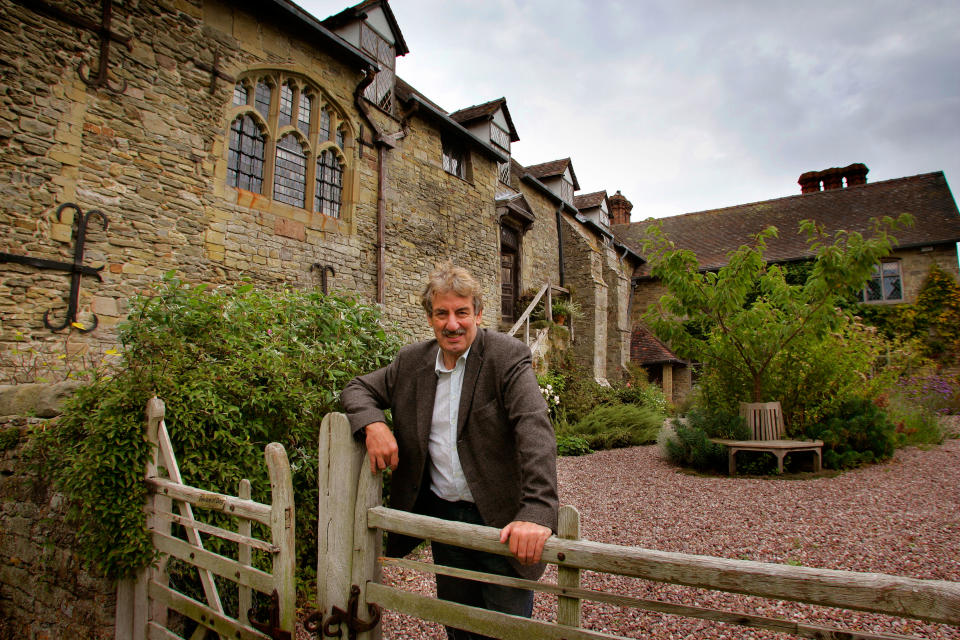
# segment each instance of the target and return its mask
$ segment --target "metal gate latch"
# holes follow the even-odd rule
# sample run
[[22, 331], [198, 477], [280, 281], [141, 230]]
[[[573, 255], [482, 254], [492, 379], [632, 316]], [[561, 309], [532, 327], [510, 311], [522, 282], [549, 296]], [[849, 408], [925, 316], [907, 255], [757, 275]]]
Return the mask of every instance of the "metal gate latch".
[[357, 611], [359, 603], [360, 587], [352, 584], [346, 612], [335, 605], [327, 621], [322, 623], [322, 612], [316, 610], [304, 621], [304, 626], [309, 632], [316, 634], [322, 630], [322, 637], [335, 638], [342, 637], [343, 626], [346, 626], [348, 640], [356, 640], [358, 633], [369, 631], [375, 628], [380, 622], [380, 610], [377, 605], [368, 603], [367, 607], [370, 617], [370, 621], [364, 621], [357, 617]]

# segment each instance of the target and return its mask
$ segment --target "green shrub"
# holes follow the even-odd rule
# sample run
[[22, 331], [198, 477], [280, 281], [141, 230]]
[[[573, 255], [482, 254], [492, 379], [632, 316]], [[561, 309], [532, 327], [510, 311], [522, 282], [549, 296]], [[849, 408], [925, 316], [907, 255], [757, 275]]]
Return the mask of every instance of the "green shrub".
[[898, 436], [895, 426], [884, 412], [873, 403], [865, 399], [850, 399], [842, 403], [830, 414], [816, 424], [809, 425], [805, 435], [810, 438], [824, 440], [823, 461], [825, 467], [836, 469], [850, 468], [887, 459], [891, 457], [898, 442]]
[[588, 441], [583, 436], [568, 434], [557, 434], [556, 440], [557, 442], [557, 456], [576, 456], [585, 455], [593, 452], [589, 445]]
[[697, 470], [718, 472], [726, 469], [727, 463], [727, 457], [723, 445], [711, 442], [706, 432], [702, 429], [675, 418], [672, 422], [672, 432], [664, 432], [664, 436], [660, 438], [660, 445], [668, 459], [679, 466], [690, 467]]
[[633, 405], [611, 405], [598, 407], [580, 421], [563, 435], [574, 435], [582, 437], [592, 449], [606, 449], [653, 444], [666, 416], [650, 408]]
[[170, 273], [152, 294], [133, 298], [128, 319], [120, 328], [124, 361], [114, 377], [98, 380], [81, 390], [68, 402], [57, 426], [36, 434], [34, 444], [38, 459], [55, 484], [68, 497], [82, 555], [88, 565], [113, 578], [129, 577], [152, 560], [152, 549], [142, 520], [145, 495], [142, 479], [150, 449], [144, 438], [143, 416], [146, 401], [155, 394], [166, 403], [166, 421], [185, 482], [213, 491], [234, 494], [242, 477], [251, 480], [254, 501], [269, 502], [269, 481], [263, 457], [264, 447], [273, 440], [284, 445], [290, 458], [296, 504], [298, 568], [308, 574], [316, 565], [317, 433], [324, 414], [340, 410], [339, 392], [352, 377], [388, 363], [400, 344], [400, 337], [384, 330], [377, 308], [320, 292], [258, 291], [249, 283], [229, 290], [183, 284]]

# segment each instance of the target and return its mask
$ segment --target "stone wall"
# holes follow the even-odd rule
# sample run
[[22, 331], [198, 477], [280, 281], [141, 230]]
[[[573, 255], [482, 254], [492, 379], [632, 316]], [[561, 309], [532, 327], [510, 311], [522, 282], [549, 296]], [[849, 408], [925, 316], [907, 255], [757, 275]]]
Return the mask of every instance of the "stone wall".
[[598, 239], [564, 213], [562, 229], [565, 259], [565, 282], [581, 308], [581, 316], [573, 321], [574, 337], [571, 352], [575, 361], [593, 373], [598, 380], [605, 380], [607, 375], [607, 337], [608, 289], [603, 277], [603, 252]]
[[900, 259], [904, 300], [911, 303], [915, 302], [920, 289], [929, 273], [932, 264], [936, 264], [956, 281], [960, 282], [960, 273], [958, 269], [957, 248], [955, 244], [934, 246], [928, 250], [919, 249], [901, 250], [894, 251], [892, 257]]
[[[75, 537], [74, 531], [64, 525], [65, 507], [62, 496], [51, 489], [32, 467], [23, 452], [28, 430], [47, 428], [51, 422], [44, 419], [0, 415], [0, 640], [113, 639], [116, 588], [111, 581], [95, 577], [81, 568], [79, 558], [73, 550]], [[39, 398], [48, 398], [62, 396], [61, 390], [53, 389], [34, 394]], [[8, 407], [12, 398], [5, 397], [2, 402]], [[4, 397], [13, 394], [3, 390]]]
[[[0, 217], [0, 250], [70, 263], [73, 250], [73, 209], [56, 215], [59, 204], [74, 202], [84, 211], [99, 210], [110, 219], [106, 231], [95, 218], [88, 227], [85, 264], [102, 267], [102, 281], [84, 276], [79, 296], [80, 322], [89, 328], [95, 314], [100, 326], [89, 334], [74, 333], [75, 348], [113, 343], [131, 295], [146, 290], [170, 269], [187, 281], [232, 284], [244, 277], [266, 286], [316, 287], [321, 283], [316, 264], [334, 268], [331, 289], [352, 293], [372, 302], [376, 297], [378, 165], [370, 129], [352, 98], [363, 73], [317, 47], [315, 39], [298, 32], [284, 32], [267, 17], [225, 2], [192, 0], [124, 3], [113, 11], [113, 30], [132, 39], [130, 50], [113, 42], [110, 49], [110, 78], [127, 83], [121, 94], [88, 87], [77, 74], [77, 64], [97, 65], [100, 38], [7, 0], [0, 0]], [[402, 132], [397, 148], [385, 152], [384, 207], [386, 222], [385, 314], [417, 335], [426, 335], [418, 298], [427, 272], [445, 257], [469, 267], [484, 285], [489, 309], [499, 302], [498, 228], [494, 210], [495, 162], [474, 152], [469, 182], [443, 172], [439, 131], [429, 121], [413, 116], [407, 123], [368, 104], [378, 128], [387, 135]], [[229, 124], [244, 108], [233, 106], [233, 85], [199, 68], [213, 63], [216, 54], [219, 68], [238, 79], [295, 78], [318, 90], [316, 109], [323, 103], [346, 132], [340, 156], [345, 165], [343, 203], [339, 218], [311, 212], [226, 184]], [[42, 326], [48, 309], [56, 322], [64, 316], [70, 279], [66, 273], [4, 263], [0, 291], [0, 354], [24, 339], [42, 351], [57, 352], [61, 339]], [[98, 22], [99, 5], [71, 1], [63, 9]], [[268, 150], [276, 132], [268, 129]]]

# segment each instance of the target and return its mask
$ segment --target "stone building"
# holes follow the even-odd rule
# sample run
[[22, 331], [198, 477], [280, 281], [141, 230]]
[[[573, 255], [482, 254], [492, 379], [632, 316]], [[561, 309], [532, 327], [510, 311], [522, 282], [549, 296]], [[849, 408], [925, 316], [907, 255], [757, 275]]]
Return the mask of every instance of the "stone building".
[[[725, 266], [729, 252], [751, 241], [755, 235], [770, 225], [777, 227], [778, 237], [768, 239], [766, 256], [771, 262], [784, 263], [806, 260], [813, 256], [805, 237], [799, 233], [799, 222], [809, 219], [818, 221], [829, 235], [840, 229], [870, 235], [872, 227], [871, 219], [910, 213], [915, 224], [893, 233], [897, 240], [894, 251], [876, 267], [874, 275], [863, 287], [863, 302], [870, 304], [913, 303], [930, 267], [934, 263], [960, 281], [957, 244], [960, 239], [960, 214], [943, 173], [937, 172], [872, 183], [867, 182], [867, 166], [857, 163], [847, 167], [807, 172], [800, 176], [801, 194], [770, 200], [658, 219], [665, 234], [678, 248], [693, 250], [703, 270], [715, 270]], [[631, 317], [633, 353], [632, 360], [651, 369], [663, 368], [663, 373], [653, 376], [673, 380], [674, 397], [682, 396], [689, 387], [690, 368], [643, 327], [641, 316], [645, 310], [665, 292], [662, 285], [650, 275], [648, 264], [643, 263], [633, 275], [634, 298]], [[642, 254], [641, 241], [649, 221], [630, 223], [629, 218], [614, 225], [614, 232], [623, 242]]]
[[102, 15], [100, 6], [74, 1], [57, 4], [1, 1], [0, 190], [0, 352], [12, 350], [20, 338], [49, 351], [111, 345], [130, 298], [173, 269], [183, 280], [226, 285], [245, 278], [264, 286], [327, 287], [381, 303], [388, 318], [424, 337], [426, 330], [417, 302], [425, 273], [447, 257], [471, 269], [485, 286], [488, 325], [516, 318], [519, 294], [547, 283], [570, 288], [585, 312], [576, 329], [575, 355], [601, 379], [619, 374], [629, 354], [628, 296], [639, 255], [614, 240], [608, 220], [585, 218], [573, 202], [578, 183], [569, 160], [524, 167], [512, 159], [511, 144], [520, 140], [504, 98], [449, 113], [395, 75], [395, 60], [409, 50], [387, 0], [368, 0], [321, 21], [287, 0], [229, 3], [216, 0], [128, 1]]

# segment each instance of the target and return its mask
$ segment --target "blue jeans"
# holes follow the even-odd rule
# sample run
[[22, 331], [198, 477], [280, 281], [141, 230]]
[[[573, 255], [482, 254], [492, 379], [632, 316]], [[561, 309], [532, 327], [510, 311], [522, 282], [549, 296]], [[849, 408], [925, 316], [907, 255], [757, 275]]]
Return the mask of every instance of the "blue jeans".
[[[529, 590], [482, 583], [476, 581], [441, 575], [436, 575], [438, 598], [458, 603], [529, 618], [532, 614], [533, 604], [533, 591]], [[512, 577], [520, 577], [504, 556], [462, 548], [432, 541], [431, 547], [435, 564]], [[439, 498], [430, 491], [427, 502], [427, 515], [449, 520], [481, 525], [485, 524], [476, 506], [468, 501], [450, 502]], [[489, 637], [457, 629], [446, 627], [449, 640], [485, 639]]]

